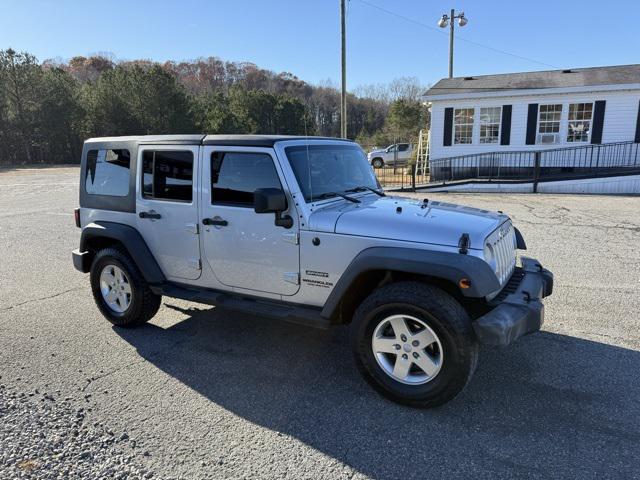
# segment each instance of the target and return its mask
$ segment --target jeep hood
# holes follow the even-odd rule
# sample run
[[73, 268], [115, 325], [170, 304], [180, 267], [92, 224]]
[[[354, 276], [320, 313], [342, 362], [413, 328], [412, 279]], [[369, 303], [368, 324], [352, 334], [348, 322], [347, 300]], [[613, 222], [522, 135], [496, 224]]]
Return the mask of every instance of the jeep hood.
[[451, 246], [456, 247], [463, 232], [469, 235], [471, 248], [483, 249], [485, 237], [509, 218], [503, 214], [466, 206], [434, 201], [429, 201], [426, 205], [422, 202], [409, 199], [390, 197], [377, 197], [373, 193], [359, 197], [362, 203], [356, 204], [342, 200], [317, 208], [310, 217], [310, 230], [360, 236]]

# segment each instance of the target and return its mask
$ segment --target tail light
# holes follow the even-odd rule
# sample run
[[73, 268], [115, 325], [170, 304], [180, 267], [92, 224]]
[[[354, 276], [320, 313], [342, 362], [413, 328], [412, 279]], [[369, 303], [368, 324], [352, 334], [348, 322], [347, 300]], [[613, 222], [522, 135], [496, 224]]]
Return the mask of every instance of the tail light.
[[75, 208], [74, 211], [75, 223], [78, 228], [81, 228], [80, 212], [80, 208]]

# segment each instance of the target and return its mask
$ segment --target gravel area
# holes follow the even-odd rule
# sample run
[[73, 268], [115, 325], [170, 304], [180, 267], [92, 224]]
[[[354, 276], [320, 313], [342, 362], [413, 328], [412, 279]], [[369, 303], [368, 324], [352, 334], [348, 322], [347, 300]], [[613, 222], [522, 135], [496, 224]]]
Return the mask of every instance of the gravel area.
[[138, 447], [126, 432], [115, 432], [100, 422], [88, 421], [86, 417], [91, 408], [76, 407], [71, 397], [61, 398], [59, 393], [41, 392], [37, 389], [27, 394], [14, 392], [0, 384], [0, 479], [25, 478], [56, 479], [141, 479], [158, 478], [149, 470], [141, 466], [135, 459], [141, 456], [148, 456], [149, 452]]

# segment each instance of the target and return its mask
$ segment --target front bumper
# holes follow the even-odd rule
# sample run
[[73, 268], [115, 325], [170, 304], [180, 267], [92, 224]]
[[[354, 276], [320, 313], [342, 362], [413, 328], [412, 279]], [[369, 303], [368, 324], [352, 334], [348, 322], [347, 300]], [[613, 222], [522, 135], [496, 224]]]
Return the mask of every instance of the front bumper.
[[91, 262], [91, 258], [88, 252], [80, 252], [78, 248], [72, 252], [72, 256], [74, 267], [79, 271], [83, 273], [88, 273], [90, 269]]
[[473, 322], [473, 326], [479, 341], [484, 344], [505, 346], [512, 343], [522, 336], [539, 330], [544, 320], [544, 306], [541, 299], [552, 294], [553, 288], [553, 273], [543, 268], [537, 260], [522, 256], [522, 267], [515, 270], [511, 279], [495, 299], [489, 302], [493, 309]]

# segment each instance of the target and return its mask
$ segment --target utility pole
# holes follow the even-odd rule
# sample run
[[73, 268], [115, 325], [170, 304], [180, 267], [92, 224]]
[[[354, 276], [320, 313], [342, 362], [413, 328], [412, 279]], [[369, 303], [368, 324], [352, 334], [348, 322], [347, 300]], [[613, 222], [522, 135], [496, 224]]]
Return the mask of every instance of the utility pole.
[[346, 18], [345, 9], [347, 0], [341, 0], [341, 74], [342, 78], [341, 87], [341, 138], [347, 138], [347, 114], [346, 91]]

